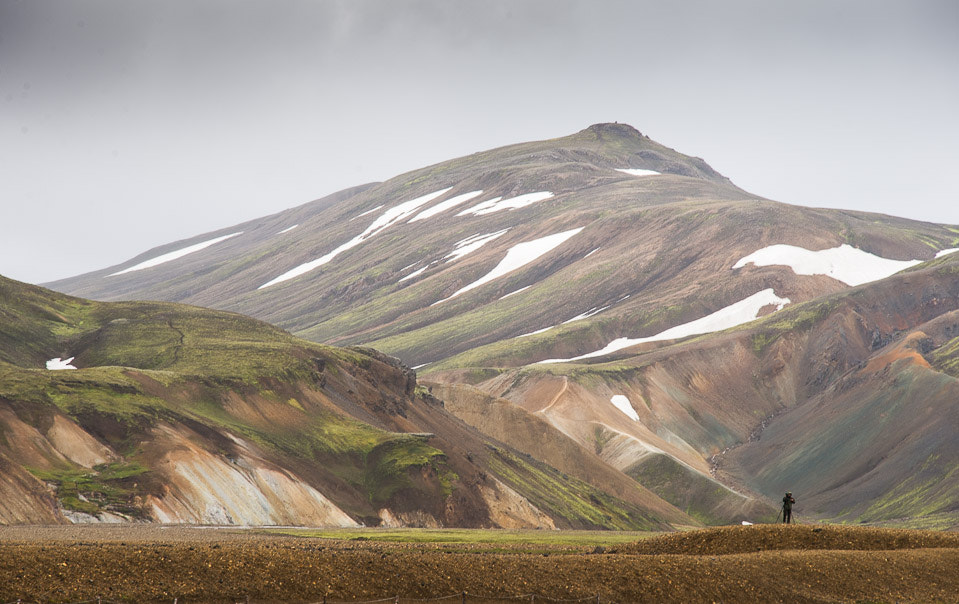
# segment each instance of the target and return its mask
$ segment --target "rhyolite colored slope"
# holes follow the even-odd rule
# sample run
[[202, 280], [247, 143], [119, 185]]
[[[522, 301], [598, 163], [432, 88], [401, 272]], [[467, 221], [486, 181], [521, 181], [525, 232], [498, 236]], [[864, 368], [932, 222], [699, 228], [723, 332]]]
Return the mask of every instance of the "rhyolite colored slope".
[[[699, 484], [712, 477], [740, 492], [760, 494], [773, 504], [789, 489], [799, 499], [795, 510], [801, 519], [825, 518], [851, 522], [886, 523], [933, 527], [954, 527], [959, 520], [959, 293], [959, 255], [952, 254], [923, 264], [888, 278], [795, 305], [739, 328], [673, 342], [647, 343], [603, 357], [516, 369], [491, 366], [435, 372], [428, 380], [449, 383], [463, 382], [489, 394], [506, 398], [549, 421], [674, 504], [704, 518], [717, 515], [728, 502], [710, 501]], [[608, 401], [614, 395], [627, 396], [640, 420], [632, 420]]]
[[[39, 523], [144, 520], [180, 523], [249, 524], [651, 528], [692, 519], [639, 486], [622, 497], [611, 495], [480, 435], [445, 411], [441, 402], [416, 387], [415, 374], [395, 359], [369, 349], [329, 347], [302, 340], [268, 324], [235, 314], [170, 303], [101, 303], [68, 296], [0, 277], [0, 523]], [[71, 358], [76, 370], [47, 370], [44, 363], [54, 357]]]
[[[582, 357], [621, 345], [640, 344], [641, 359], [664, 347], [655, 340], [728, 327], [764, 315], [792, 317], [806, 303], [884, 277], [959, 245], [959, 228], [861, 212], [796, 207], [766, 200], [739, 189], [702, 161], [664, 147], [625, 124], [598, 124], [570, 136], [485, 151], [350, 190], [284, 212], [152, 250], [114, 267], [54, 283], [55, 289], [102, 299], [167, 299], [244, 312], [321, 343], [370, 345], [421, 369], [433, 384], [466, 383], [480, 387], [492, 401], [506, 398], [621, 474], [607, 486], [629, 476], [705, 523], [767, 518], [781, 485], [747, 476], [758, 467], [726, 472], [717, 455], [747, 442], [787, 407], [814, 396], [794, 386], [810, 372], [825, 371], [819, 359], [836, 345], [827, 337], [805, 343], [771, 389], [757, 376], [786, 353], [761, 339], [739, 346], [714, 344], [646, 366], [617, 361], [634, 357], [632, 352], [587, 358], [573, 365], [535, 365], [538, 361]], [[539, 459], [557, 459], [558, 451], [544, 444], [534, 453], [521, 430], [503, 432], [484, 421], [476, 397], [461, 390], [447, 394], [469, 398], [449, 402], [466, 420]], [[147, 268], [129, 270], [166, 254], [216, 240], [202, 250]], [[857, 461], [840, 455], [825, 469], [842, 473]], [[837, 516], [837, 507], [824, 505], [816, 513]], [[828, 334], [846, 342], [845, 331]], [[517, 425], [532, 426], [522, 414]]]

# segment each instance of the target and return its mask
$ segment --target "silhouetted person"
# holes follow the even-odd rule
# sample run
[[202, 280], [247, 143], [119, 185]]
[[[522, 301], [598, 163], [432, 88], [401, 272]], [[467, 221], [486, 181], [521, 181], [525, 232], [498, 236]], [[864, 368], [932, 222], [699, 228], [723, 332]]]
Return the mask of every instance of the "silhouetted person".
[[782, 511], [783, 523], [791, 523], [791, 514], [792, 506], [795, 502], [791, 492], [786, 492], [783, 498], [783, 504]]

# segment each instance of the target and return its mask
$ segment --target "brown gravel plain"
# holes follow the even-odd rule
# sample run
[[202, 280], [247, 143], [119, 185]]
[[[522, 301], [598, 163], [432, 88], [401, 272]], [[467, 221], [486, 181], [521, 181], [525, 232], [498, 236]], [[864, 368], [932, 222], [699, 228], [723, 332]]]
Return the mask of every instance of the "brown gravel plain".
[[959, 602], [959, 533], [816, 526], [776, 526], [724, 527], [662, 536], [604, 549], [579, 546], [377, 542], [372, 530], [369, 539], [348, 541], [265, 534], [257, 531], [143, 526], [0, 527], [0, 602], [67, 602], [95, 601], [112, 602], [314, 602], [359, 601], [400, 596], [401, 603], [467, 592], [466, 602], [514, 602], [522, 600], [489, 597], [538, 593], [537, 601], [583, 598], [611, 602]]

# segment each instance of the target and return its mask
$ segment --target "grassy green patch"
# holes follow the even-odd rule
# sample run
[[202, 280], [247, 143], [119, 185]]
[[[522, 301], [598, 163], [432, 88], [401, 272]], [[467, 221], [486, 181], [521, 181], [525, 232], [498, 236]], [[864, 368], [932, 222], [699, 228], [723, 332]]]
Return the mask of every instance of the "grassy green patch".
[[37, 478], [52, 485], [62, 506], [67, 509], [95, 515], [107, 511], [135, 517], [143, 516], [143, 511], [136, 503], [135, 498], [138, 492], [137, 478], [149, 470], [136, 462], [115, 462], [99, 465], [90, 470], [85, 468], [65, 468], [46, 470], [28, 468]]
[[937, 369], [955, 377], [959, 377], [959, 336], [947, 342], [931, 353], [931, 364]]

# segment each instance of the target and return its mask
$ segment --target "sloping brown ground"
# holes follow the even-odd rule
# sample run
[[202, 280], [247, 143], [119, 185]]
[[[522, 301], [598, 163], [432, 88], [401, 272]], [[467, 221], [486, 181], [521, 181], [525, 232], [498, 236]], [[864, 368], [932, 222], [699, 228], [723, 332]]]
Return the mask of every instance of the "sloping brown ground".
[[959, 548], [959, 533], [865, 527], [853, 527], [829, 525], [777, 525], [738, 526], [724, 527], [658, 536], [617, 548], [617, 553], [638, 554], [723, 555], [768, 551], [797, 550], [801, 551], [822, 550], [854, 550], [858, 551], [901, 550], [937, 548]]
[[[535, 593], [554, 598], [600, 597], [602, 602], [955, 602], [959, 596], [959, 549], [957, 535], [903, 531], [805, 527], [757, 526], [713, 529], [651, 539], [641, 547], [688, 553], [643, 555], [626, 553], [642, 546], [621, 547], [615, 553], [594, 553], [581, 547], [543, 546], [512, 548], [472, 544], [402, 544], [264, 536], [248, 532], [149, 527], [126, 528], [58, 527], [51, 529], [0, 527], [0, 601], [74, 602], [102, 597], [107, 600], [204, 602], [271, 601], [364, 600], [383, 597], [426, 598], [465, 592], [479, 596]], [[769, 552], [768, 544], [778, 541], [800, 548]], [[720, 554], [725, 551], [749, 551], [753, 553]]]

